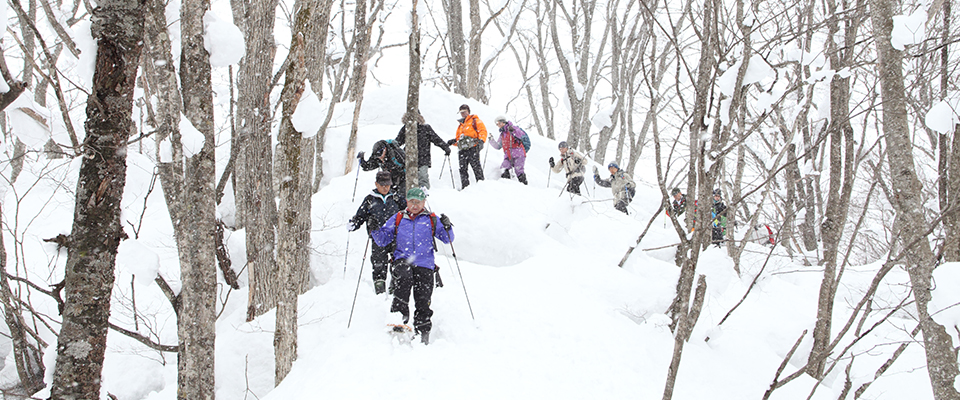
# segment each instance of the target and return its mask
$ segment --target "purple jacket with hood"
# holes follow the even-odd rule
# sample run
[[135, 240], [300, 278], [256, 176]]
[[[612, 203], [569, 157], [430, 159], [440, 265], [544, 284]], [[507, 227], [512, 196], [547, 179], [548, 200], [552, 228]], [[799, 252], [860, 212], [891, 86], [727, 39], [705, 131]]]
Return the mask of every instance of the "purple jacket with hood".
[[[392, 216], [378, 229], [371, 233], [378, 246], [385, 246], [395, 240], [397, 245], [393, 255], [395, 260], [405, 259], [411, 264], [422, 268], [434, 269], [435, 264], [434, 257], [434, 236], [445, 244], [454, 241], [454, 234], [452, 230], [447, 231], [436, 216], [431, 225], [430, 212], [425, 209], [415, 216], [411, 216], [406, 210], [400, 211], [401, 219], [398, 226], [396, 222], [396, 215]], [[431, 231], [435, 228], [435, 232]]]

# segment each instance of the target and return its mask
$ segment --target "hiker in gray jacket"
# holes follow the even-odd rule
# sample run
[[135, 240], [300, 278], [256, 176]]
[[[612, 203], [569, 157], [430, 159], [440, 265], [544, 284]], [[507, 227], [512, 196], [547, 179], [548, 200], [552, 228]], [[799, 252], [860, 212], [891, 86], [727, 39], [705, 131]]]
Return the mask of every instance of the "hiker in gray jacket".
[[624, 171], [620, 169], [617, 163], [612, 162], [608, 165], [608, 169], [611, 173], [611, 177], [607, 179], [600, 179], [598, 169], [594, 166], [594, 179], [597, 184], [603, 187], [610, 187], [614, 196], [615, 208], [623, 213], [628, 214], [627, 210], [627, 206], [632, 200], [635, 194], [635, 183], [630, 175]]

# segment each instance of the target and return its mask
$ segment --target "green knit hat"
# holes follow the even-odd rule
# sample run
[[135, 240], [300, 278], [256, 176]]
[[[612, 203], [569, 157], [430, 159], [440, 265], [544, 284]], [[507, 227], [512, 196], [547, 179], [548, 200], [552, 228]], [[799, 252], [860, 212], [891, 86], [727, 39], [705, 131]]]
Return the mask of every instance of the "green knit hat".
[[406, 193], [406, 200], [417, 200], [424, 201], [427, 196], [425, 192], [419, 187], [415, 187], [409, 189]]

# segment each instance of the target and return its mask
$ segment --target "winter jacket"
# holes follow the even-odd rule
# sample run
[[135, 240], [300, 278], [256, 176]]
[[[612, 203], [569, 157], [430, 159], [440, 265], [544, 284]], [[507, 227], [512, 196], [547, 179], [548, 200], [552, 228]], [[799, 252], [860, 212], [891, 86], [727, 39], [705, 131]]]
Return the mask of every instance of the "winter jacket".
[[[405, 210], [391, 217], [377, 230], [372, 233], [373, 239], [379, 246], [386, 246], [396, 240], [396, 247], [393, 254], [395, 260], [404, 260], [413, 265], [434, 270], [435, 263], [434, 258], [434, 237], [444, 243], [451, 243], [454, 239], [454, 233], [445, 229], [438, 216], [431, 217], [430, 212], [425, 209], [414, 217]], [[398, 226], [396, 222], [396, 215], [400, 215], [401, 219]]]
[[512, 122], [507, 122], [504, 127], [500, 128], [499, 143], [493, 136], [489, 137], [489, 143], [496, 149], [504, 151], [504, 161], [501, 168], [505, 168], [514, 167], [518, 168], [517, 173], [523, 173], [522, 167], [525, 161], [526, 153], [520, 138], [521, 133], [516, 129]]
[[720, 201], [714, 201], [711, 211], [713, 219], [712, 223], [714, 227], [726, 227], [727, 219], [726, 215], [727, 207], [721, 199]]
[[[426, 166], [431, 168], [431, 153], [430, 144], [432, 143], [444, 150], [445, 154], [450, 154], [450, 146], [438, 136], [429, 124], [418, 124], [417, 135], [418, 163], [418, 167]], [[396, 137], [395, 142], [401, 146], [405, 145], [405, 134], [406, 126], [403, 126]]]
[[572, 149], [568, 149], [566, 155], [561, 157], [560, 162], [555, 164], [555, 165], [552, 169], [553, 172], [558, 173], [565, 168], [566, 170], [566, 179], [569, 180], [575, 177], [582, 177], [585, 171], [584, 157]]
[[367, 233], [372, 236], [372, 233], [379, 228], [391, 217], [396, 215], [396, 213], [406, 208], [406, 200], [396, 192], [391, 190], [385, 196], [374, 189], [371, 193], [366, 196], [354, 216], [349, 220], [350, 226], [349, 230], [352, 231], [359, 229], [362, 224], [366, 223]]
[[[455, 139], [454, 138], [455, 143], [461, 150], [474, 147], [487, 141], [487, 131], [482, 121], [475, 115], [469, 115], [461, 121], [457, 129]], [[476, 139], [475, 141], [468, 138]]]
[[[359, 163], [362, 171], [368, 171], [380, 168], [389, 172], [393, 183], [392, 187], [398, 190], [405, 190], [405, 168], [402, 149], [392, 140], [380, 140], [374, 144], [369, 159], [362, 158], [363, 153], [360, 153]], [[382, 162], [379, 157], [386, 148], [386, 155]]]
[[603, 187], [610, 187], [614, 196], [615, 203], [624, 202], [629, 203], [634, 196], [636, 186], [630, 175], [621, 169], [618, 169], [616, 173], [612, 174], [610, 178], [606, 179], [600, 179], [599, 175], [594, 174], [594, 179], [597, 184]]

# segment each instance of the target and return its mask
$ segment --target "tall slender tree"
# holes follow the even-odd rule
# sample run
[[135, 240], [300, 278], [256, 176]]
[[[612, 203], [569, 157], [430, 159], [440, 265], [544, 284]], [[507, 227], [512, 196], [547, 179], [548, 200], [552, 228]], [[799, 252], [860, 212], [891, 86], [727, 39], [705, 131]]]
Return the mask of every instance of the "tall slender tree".
[[133, 97], [143, 42], [144, 13], [142, 0], [103, 0], [93, 12], [91, 34], [98, 41], [92, 91], [87, 102], [86, 138], [83, 143], [83, 154], [77, 186], [73, 225], [65, 272], [63, 320], [57, 343], [57, 358], [51, 390], [51, 399], [100, 399], [101, 378], [109, 321], [111, 296], [114, 279], [117, 249], [123, 233], [120, 218], [120, 204], [126, 179], [127, 140], [133, 129], [132, 113]]
[[181, 282], [180, 302], [181, 310], [178, 320], [179, 358], [178, 400], [213, 399], [215, 395], [215, 355], [217, 278], [215, 238], [216, 222], [215, 138], [210, 56], [204, 46], [203, 18], [210, 9], [209, 0], [185, 0], [181, 6], [181, 40], [180, 79], [184, 116], [204, 138], [202, 148], [194, 154], [186, 154], [184, 173], [183, 209], [180, 216], [190, 231], [179, 243]]

